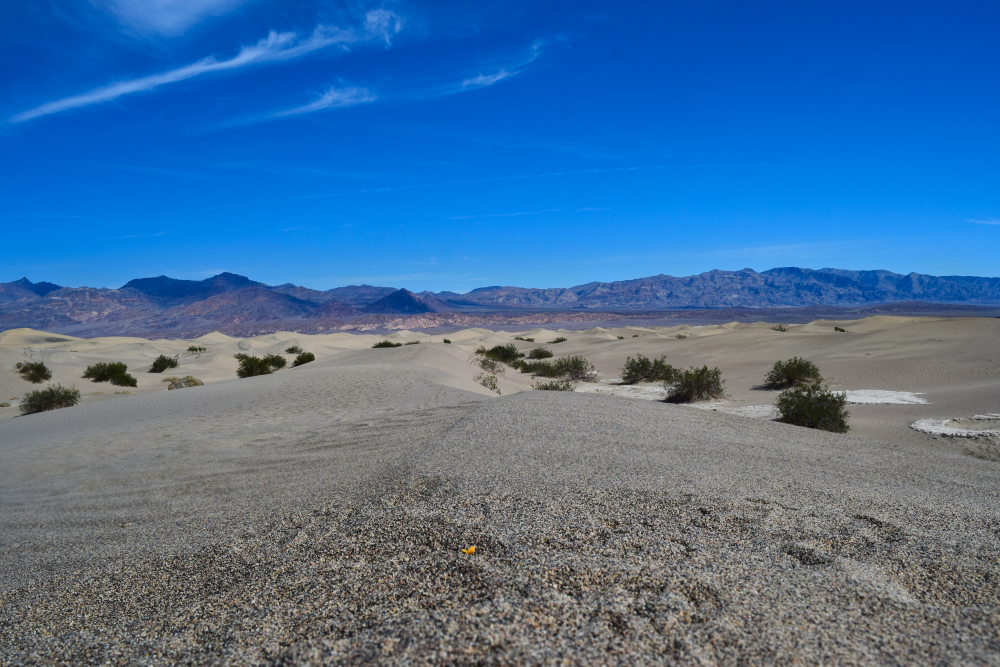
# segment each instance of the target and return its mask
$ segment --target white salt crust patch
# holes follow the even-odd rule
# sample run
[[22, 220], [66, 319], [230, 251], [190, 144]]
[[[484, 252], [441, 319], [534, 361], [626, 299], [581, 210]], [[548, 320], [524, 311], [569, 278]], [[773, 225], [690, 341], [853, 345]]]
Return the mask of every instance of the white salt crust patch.
[[899, 391], [877, 390], [865, 389], [867, 390], [849, 390], [840, 393], [846, 393], [847, 397], [847, 402], [853, 404], [897, 404], [901, 405], [920, 404], [928, 404], [928, 402], [915, 393]]
[[1000, 412], [982, 415], [976, 415], [971, 418], [939, 419], [922, 419], [911, 424], [911, 428], [920, 432], [949, 437], [975, 438], [979, 437], [1000, 436]]
[[666, 391], [660, 386], [646, 386], [605, 384], [605, 380], [598, 384], [583, 384], [576, 387], [574, 391], [580, 393], [590, 393], [619, 396], [629, 398], [652, 401], [663, 400], [666, 398]]

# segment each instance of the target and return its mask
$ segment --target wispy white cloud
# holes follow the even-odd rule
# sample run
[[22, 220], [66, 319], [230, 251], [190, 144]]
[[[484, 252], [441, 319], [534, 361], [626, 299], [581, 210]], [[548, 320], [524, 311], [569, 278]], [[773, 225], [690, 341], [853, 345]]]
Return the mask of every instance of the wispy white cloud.
[[988, 225], [1000, 225], [1000, 219], [978, 220], [973, 219], [968, 221], [975, 224]]
[[461, 90], [487, 87], [509, 78], [521, 72], [521, 69], [536, 60], [541, 56], [542, 42], [535, 42], [527, 54], [516, 61], [503, 67], [491, 74], [486, 74], [480, 73], [476, 76], [462, 80]]
[[545, 210], [523, 212], [503, 213], [477, 214], [458, 216], [453, 216], [448, 219], [455, 220], [490, 217], [515, 217], [531, 215], [537, 215], [552, 212], [559, 212], [559, 209], [543, 209]]
[[113, 100], [122, 96], [151, 89], [212, 72], [233, 70], [260, 63], [290, 60], [332, 45], [343, 45], [384, 39], [388, 45], [392, 35], [402, 29], [403, 20], [391, 11], [379, 9], [367, 12], [361, 29], [319, 25], [308, 37], [302, 38], [294, 32], [270, 32], [268, 36], [252, 46], [243, 47], [237, 55], [227, 60], [220, 61], [210, 56], [189, 65], [158, 74], [118, 82], [78, 95], [60, 99], [17, 114], [8, 119], [10, 123], [18, 123], [51, 114]]
[[165, 35], [177, 35], [208, 16], [216, 16], [224, 14], [247, 2], [249, 0], [90, 0], [98, 7], [114, 15], [122, 24], [141, 32], [153, 32]]
[[377, 97], [365, 88], [351, 87], [341, 88], [331, 87], [318, 99], [312, 103], [277, 113], [271, 117], [279, 117], [309, 113], [333, 107], [347, 107], [375, 101]]

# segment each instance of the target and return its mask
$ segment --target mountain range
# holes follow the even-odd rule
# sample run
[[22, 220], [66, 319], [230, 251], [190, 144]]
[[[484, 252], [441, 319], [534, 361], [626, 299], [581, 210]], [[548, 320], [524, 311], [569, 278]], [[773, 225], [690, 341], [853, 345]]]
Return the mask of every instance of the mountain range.
[[482, 287], [463, 294], [451, 292], [413, 292], [393, 287], [354, 285], [322, 291], [289, 284], [271, 286], [228, 272], [199, 281], [161, 277], [133, 279], [119, 288], [62, 287], [48, 282], [33, 283], [26, 278], [0, 285], [0, 330], [24, 327], [84, 335], [105, 335], [116, 332], [138, 335], [168, 335], [237, 327], [242, 331], [272, 330], [277, 326], [302, 330], [394, 328], [395, 323], [410, 321], [438, 327], [434, 322], [497, 322], [520, 318], [531, 322], [613, 318], [599, 314], [635, 317], [639, 312], [678, 309], [760, 309], [818, 307], [853, 307], [913, 301], [954, 304], [1000, 304], [1000, 278], [898, 274], [887, 271], [816, 270], [790, 267], [767, 270], [712, 271], [688, 277], [658, 276], [606, 283], [594, 282], [567, 288]]

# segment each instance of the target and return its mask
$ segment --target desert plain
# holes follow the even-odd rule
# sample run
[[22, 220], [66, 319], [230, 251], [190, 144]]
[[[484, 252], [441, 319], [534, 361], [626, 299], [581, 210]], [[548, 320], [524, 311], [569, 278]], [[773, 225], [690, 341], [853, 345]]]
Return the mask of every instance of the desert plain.
[[[1000, 427], [1000, 318], [873, 317], [860, 320], [823, 320], [774, 330], [775, 323], [516, 331], [473, 329], [430, 335], [402, 330], [387, 336], [282, 332], [242, 340], [215, 333], [191, 340], [83, 339], [22, 328], [0, 334], [0, 431], [0, 663], [23, 664], [1000, 664], [1000, 438], [984, 433]], [[846, 436], [777, 423], [769, 410], [779, 392], [761, 387], [770, 365], [796, 355], [817, 363], [830, 389], [848, 392], [851, 430]], [[476, 348], [507, 344], [587, 357], [599, 374], [568, 392], [536, 391], [531, 376], [509, 368], [498, 376], [497, 393], [477, 382]], [[658, 384], [620, 386], [622, 364], [639, 353], [674, 365], [719, 367], [726, 382], [726, 399], [690, 405], [665, 404]], [[56, 382], [82, 390], [79, 406], [19, 417], [18, 399], [34, 388], [12, 370], [28, 354], [44, 357]], [[315, 354], [316, 361], [263, 376], [237, 380], [235, 354], [282, 354], [292, 344]], [[84, 368], [99, 361], [124, 361], [139, 383], [133, 390], [84, 380]], [[205, 385], [168, 391], [164, 377], [190, 375]], [[179, 368], [149, 374], [149, 364], [159, 355], [177, 356]], [[948, 426], [983, 430], [982, 437], [952, 437]], [[382, 339], [420, 344], [372, 349]]]

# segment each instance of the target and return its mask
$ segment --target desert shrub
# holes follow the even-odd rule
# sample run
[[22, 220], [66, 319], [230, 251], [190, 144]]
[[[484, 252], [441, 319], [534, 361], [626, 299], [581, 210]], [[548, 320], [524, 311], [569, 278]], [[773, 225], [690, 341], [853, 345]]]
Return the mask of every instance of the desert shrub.
[[794, 357], [786, 361], [777, 361], [764, 378], [764, 384], [769, 387], [784, 388], [795, 385], [822, 382], [822, 377], [817, 366], [809, 361], [798, 357]]
[[10, 407], [10, 403], [6, 401], [2, 401], [4, 402], [0, 402], [0, 408], [3, 408]]
[[452, 343], [449, 339], [445, 338], [444, 340], [443, 338], [443, 343], [446, 344], [450, 344]]
[[73, 388], [66, 388], [57, 384], [35, 391], [26, 393], [22, 399], [19, 406], [22, 415], [32, 414], [62, 408], [76, 406], [80, 401], [80, 390]]
[[563, 359], [556, 360], [553, 365], [559, 377], [564, 376], [571, 380], [578, 381], [591, 380], [596, 373], [594, 366], [582, 356], [574, 356]]
[[292, 366], [297, 367], [311, 362], [315, 360], [315, 355], [310, 352], [304, 352], [299, 354], [293, 362]]
[[520, 361], [514, 366], [523, 373], [531, 374], [535, 376], [548, 377], [557, 377], [554, 365], [548, 361], [534, 361], [530, 362]]
[[481, 353], [484, 356], [493, 360], [509, 364], [525, 355], [519, 352], [516, 346], [512, 343], [503, 346], [497, 345]]
[[498, 395], [502, 395], [498, 383], [496, 375], [490, 374], [478, 374], [473, 379], [486, 388], [496, 392]]
[[781, 332], [785, 332], [789, 329], [783, 324], [778, 324], [772, 327], [772, 331], [773, 330]]
[[109, 363], [101, 362], [88, 366], [82, 377], [89, 379], [96, 383], [101, 382], [108, 382], [116, 386], [137, 387], [137, 380], [126, 372], [127, 368], [126, 364], [119, 362], [113, 362]]
[[201, 346], [189, 346], [186, 351], [191, 354], [198, 354], [206, 351], [206, 348]]
[[632, 338], [636, 338], [639, 337], [639, 334], [634, 334], [633, 333]]
[[127, 372], [127, 365], [121, 362], [113, 362], [109, 363], [99, 362], [87, 367], [82, 377], [88, 379], [92, 379], [93, 382], [107, 382], [115, 375]]
[[564, 337], [558, 337], [550, 341], [548, 341], [548, 344], [557, 344], [562, 342], [566, 342], [568, 339]]
[[488, 373], [496, 375], [497, 374], [503, 374], [505, 371], [505, 367], [503, 363], [490, 357], [480, 355], [473, 358], [472, 363]]
[[285, 349], [285, 354], [300, 354], [304, 351], [298, 346], [291, 346]]
[[840, 327], [836, 327], [836, 325], [834, 328], [835, 332], [846, 332], [846, 329]]
[[44, 363], [40, 361], [36, 362], [27, 361], [29, 362], [19, 362], [15, 365], [15, 369], [21, 376], [25, 380], [34, 384], [38, 384], [50, 380], [52, 376], [51, 372]]
[[668, 393], [665, 402], [684, 403], [711, 398], [722, 398], [724, 394], [724, 381], [721, 377], [721, 372], [718, 368], [710, 369], [706, 365], [700, 369], [693, 367], [688, 370], [677, 370], [672, 381], [663, 383]]
[[386, 340], [377, 343], [372, 346], [373, 349], [380, 348], [393, 348], [402, 346], [402, 343], [396, 343]]
[[536, 390], [557, 391], [572, 391], [572, 387], [568, 381], [553, 380], [553, 381], [542, 383], [536, 383], [533, 388]]
[[287, 360], [280, 355], [271, 353], [273, 354], [268, 354], [263, 357], [263, 361], [267, 363], [271, 368], [273, 370], [277, 370], [286, 366]]
[[672, 382], [677, 371], [670, 365], [665, 362], [666, 354], [659, 359], [650, 359], [641, 354], [637, 354], [636, 358], [627, 357], [622, 370], [622, 384], [634, 384], [640, 382]]
[[405, 345], [415, 345], [420, 344], [420, 341], [418, 340], [414, 341], [410, 341], [403, 344]]
[[233, 355], [235, 359], [242, 362], [244, 360], [250, 358], [250, 355], [243, 353], [237, 353]]
[[515, 340], [516, 340], [528, 342], [535, 342], [535, 338], [525, 338], [517, 336], [516, 335]]
[[688, 338], [688, 336], [683, 334], [678, 334], [680, 333], [676, 334], [675, 338], [680, 339], [684, 339]]
[[617, 337], [618, 340], [623, 340], [625, 336], [619, 335]]
[[179, 365], [176, 359], [161, 354], [152, 362], [149, 372], [152, 373], [160, 373], [169, 368], [175, 368]]
[[168, 378], [170, 382], [168, 386], [168, 390], [172, 390], [198, 386], [203, 386], [205, 383], [194, 377], [189, 375], [184, 378], [176, 378], [178, 377]]
[[531, 359], [544, 359], [554, 357], [553, 353], [545, 348], [540, 347], [536, 347], [528, 352], [527, 357]]
[[239, 366], [237, 370], [237, 376], [240, 378], [245, 378], [269, 374], [273, 373], [269, 363], [264, 359], [254, 356], [242, 355]]
[[846, 433], [849, 429], [847, 422], [850, 413], [846, 410], [846, 393], [829, 391], [827, 387], [817, 382], [793, 387], [779, 394], [776, 403], [779, 414], [778, 421], [800, 426], [839, 433]]

